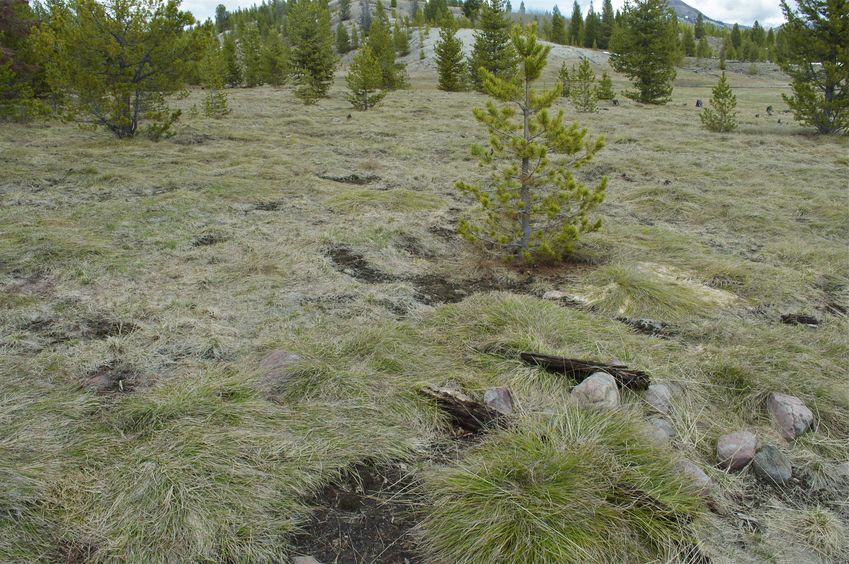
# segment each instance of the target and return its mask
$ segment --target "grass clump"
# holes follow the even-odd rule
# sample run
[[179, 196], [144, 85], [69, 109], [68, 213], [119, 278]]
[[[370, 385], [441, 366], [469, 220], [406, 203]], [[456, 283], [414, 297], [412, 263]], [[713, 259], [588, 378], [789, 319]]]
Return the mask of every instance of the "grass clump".
[[782, 506], [772, 513], [769, 525], [771, 535], [777, 542], [780, 538], [785, 544], [789, 540], [794, 544], [804, 546], [825, 562], [845, 562], [849, 556], [849, 531], [838, 515], [823, 506], [806, 507], [794, 510]]
[[587, 412], [571, 406], [557, 416], [534, 415], [521, 420], [516, 427], [493, 435], [458, 464], [433, 471], [425, 479], [425, 489], [430, 498], [428, 515], [423, 523], [424, 547], [435, 560], [460, 563], [512, 561], [535, 562], [642, 561], [692, 541], [691, 526], [701, 516], [703, 503], [695, 494], [689, 493], [672, 468], [674, 461], [633, 433], [633, 422], [625, 415]]

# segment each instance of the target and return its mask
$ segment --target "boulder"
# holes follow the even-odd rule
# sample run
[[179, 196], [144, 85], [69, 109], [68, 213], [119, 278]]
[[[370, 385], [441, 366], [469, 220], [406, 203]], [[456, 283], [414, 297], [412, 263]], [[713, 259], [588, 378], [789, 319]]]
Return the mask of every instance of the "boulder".
[[648, 420], [648, 435], [651, 441], [659, 445], [665, 445], [670, 443], [676, 436], [675, 430], [670, 421], [663, 417], [659, 416], [655, 416]]
[[604, 409], [613, 409], [619, 406], [620, 400], [619, 392], [615, 379], [609, 374], [602, 372], [595, 372], [573, 388], [570, 395], [580, 404], [589, 407]]
[[514, 405], [512, 394], [508, 388], [501, 387], [499, 388], [495, 388], [487, 389], [484, 394], [484, 403], [489, 407], [504, 415], [509, 415], [513, 413]]
[[675, 464], [675, 470], [681, 474], [689, 483], [693, 490], [703, 495], [708, 494], [712, 485], [712, 481], [700, 467], [688, 459], [683, 459]]
[[322, 564], [317, 559], [311, 556], [296, 556], [292, 558], [292, 564]]
[[783, 485], [791, 479], [792, 475], [792, 465], [790, 460], [786, 455], [773, 445], [765, 445], [758, 450], [753, 460], [753, 468], [756, 475], [761, 479], [769, 483], [777, 485]]
[[648, 388], [644, 395], [644, 399], [649, 406], [654, 410], [662, 414], [667, 414], [671, 411], [672, 393], [670, 387], [665, 384], [651, 384]]
[[747, 431], [739, 431], [721, 436], [718, 440], [716, 450], [718, 466], [725, 469], [732, 470], [738, 470], [743, 468], [752, 461], [755, 454], [757, 442], [756, 436], [752, 433]]
[[281, 391], [292, 374], [289, 369], [292, 365], [302, 359], [296, 354], [288, 351], [280, 350], [275, 350], [262, 359], [259, 364], [260, 369], [263, 374], [260, 380], [260, 386], [264, 391], [272, 393]]
[[813, 414], [800, 398], [784, 394], [772, 392], [767, 399], [767, 410], [784, 438], [791, 441], [802, 434], [810, 428], [814, 420]]

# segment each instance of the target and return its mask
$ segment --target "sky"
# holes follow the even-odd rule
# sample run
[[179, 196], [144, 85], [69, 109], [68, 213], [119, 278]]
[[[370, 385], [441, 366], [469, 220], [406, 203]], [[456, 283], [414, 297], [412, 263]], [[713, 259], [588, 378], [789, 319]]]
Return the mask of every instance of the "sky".
[[[683, 0], [712, 19], [730, 23], [737, 23], [750, 26], [756, 20], [766, 27], [777, 26], [783, 22], [779, 0], [751, 0], [744, 2], [737, 0]], [[183, 0], [182, 5], [183, 9], [191, 11], [197, 19], [202, 20], [214, 15], [215, 6], [222, 2], [228, 9], [262, 3], [261, 0]], [[555, 0], [525, 0], [526, 8], [543, 11], [550, 10], [555, 4]], [[557, 4], [563, 13], [568, 16], [571, 12], [573, 0], [557, 0]], [[588, 8], [591, 0], [579, 0], [585, 14]], [[615, 10], [622, 7], [624, 0], [612, 0]], [[595, 9], [601, 11], [602, 0], [595, 0]], [[517, 10], [520, 0], [511, 0]]]

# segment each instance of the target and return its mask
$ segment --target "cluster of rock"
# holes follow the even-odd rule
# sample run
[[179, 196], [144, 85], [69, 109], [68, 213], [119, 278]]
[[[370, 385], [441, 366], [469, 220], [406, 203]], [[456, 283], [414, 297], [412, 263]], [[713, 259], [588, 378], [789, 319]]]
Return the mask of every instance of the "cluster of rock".
[[[739, 431], [720, 436], [716, 447], [717, 467], [730, 471], [738, 471], [751, 465], [755, 475], [769, 484], [782, 485], [790, 481], [792, 474], [792, 466], [788, 457], [777, 447], [771, 444], [758, 445], [757, 437], [749, 431]], [[798, 397], [777, 393], [770, 393], [766, 403], [767, 410], [781, 436], [790, 441], [810, 429], [814, 420], [813, 414]], [[675, 429], [667, 417], [671, 412], [675, 390], [675, 385], [663, 384], [653, 384], [644, 392], [643, 399], [653, 414], [648, 419], [646, 432], [651, 440], [658, 444], [669, 444], [676, 436]], [[615, 409], [620, 403], [619, 391], [613, 376], [598, 371], [573, 388], [571, 395], [579, 404], [596, 409]], [[695, 490], [707, 493], [711, 485], [711, 480], [701, 468], [690, 460], [682, 459], [677, 464], [676, 469], [687, 478]]]

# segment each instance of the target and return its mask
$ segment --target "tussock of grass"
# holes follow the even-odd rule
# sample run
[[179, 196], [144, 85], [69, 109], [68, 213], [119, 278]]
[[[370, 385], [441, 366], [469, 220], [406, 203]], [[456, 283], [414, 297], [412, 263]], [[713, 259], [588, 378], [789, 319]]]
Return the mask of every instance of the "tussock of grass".
[[512, 561], [519, 556], [523, 562], [585, 562], [646, 560], [692, 540], [689, 523], [701, 515], [703, 502], [684, 488], [667, 453], [649, 446], [634, 433], [633, 422], [623, 416], [588, 412], [569, 406], [560, 415], [527, 417], [512, 428], [490, 437], [459, 463], [427, 474], [424, 486], [430, 501], [427, 517], [423, 523], [424, 547], [437, 561], [465, 563]]
[[377, 210], [404, 213], [432, 210], [441, 207], [444, 203], [443, 199], [433, 194], [403, 189], [397, 189], [381, 191], [364, 189], [348, 191], [333, 196], [328, 199], [327, 205], [335, 210], [346, 213], [354, 213]]
[[783, 507], [777, 507], [771, 514], [767, 525], [769, 534], [778, 543], [786, 543], [789, 539], [793, 544], [799, 543], [809, 549], [824, 562], [845, 562], [849, 557], [849, 531], [847, 527], [835, 513], [822, 506], [816, 506], [807, 508], [795, 509]]

